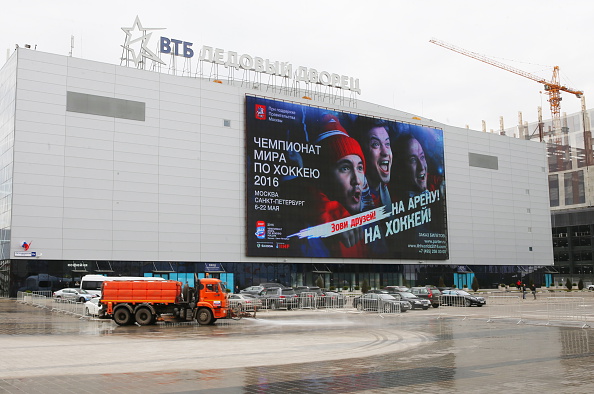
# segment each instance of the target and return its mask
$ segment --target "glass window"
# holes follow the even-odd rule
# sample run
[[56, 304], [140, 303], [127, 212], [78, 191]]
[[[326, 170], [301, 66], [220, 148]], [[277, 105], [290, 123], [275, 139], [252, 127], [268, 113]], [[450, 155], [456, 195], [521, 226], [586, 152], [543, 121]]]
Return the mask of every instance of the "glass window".
[[553, 174], [548, 176], [549, 186], [549, 190], [550, 206], [553, 207], [559, 206], [559, 183], [558, 174]]

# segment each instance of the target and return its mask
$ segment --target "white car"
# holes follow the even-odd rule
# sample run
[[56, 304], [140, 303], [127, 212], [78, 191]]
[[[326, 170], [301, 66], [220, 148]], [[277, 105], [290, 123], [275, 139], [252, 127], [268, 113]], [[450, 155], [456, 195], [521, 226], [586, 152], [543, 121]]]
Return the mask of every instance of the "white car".
[[96, 297], [86, 302], [85, 302], [84, 306], [85, 306], [84, 312], [85, 316], [98, 316], [99, 312], [99, 307], [98, 303], [100, 299]]
[[590, 285], [588, 285], [587, 288], [587, 290], [594, 290], [594, 284]]

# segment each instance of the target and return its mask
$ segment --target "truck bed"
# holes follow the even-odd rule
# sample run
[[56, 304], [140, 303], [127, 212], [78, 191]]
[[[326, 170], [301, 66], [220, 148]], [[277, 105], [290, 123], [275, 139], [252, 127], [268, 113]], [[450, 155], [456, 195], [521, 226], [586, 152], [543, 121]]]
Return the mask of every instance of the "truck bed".
[[101, 297], [101, 302], [105, 303], [109, 302], [116, 303], [126, 302], [131, 303], [175, 303], [180, 301], [182, 288], [181, 282], [169, 280], [165, 281], [114, 281], [104, 282]]

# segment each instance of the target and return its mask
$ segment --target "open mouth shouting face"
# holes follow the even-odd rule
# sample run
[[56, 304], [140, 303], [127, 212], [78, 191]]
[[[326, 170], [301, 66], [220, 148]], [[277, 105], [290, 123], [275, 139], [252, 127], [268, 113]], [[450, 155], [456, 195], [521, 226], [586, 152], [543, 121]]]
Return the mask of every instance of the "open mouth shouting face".
[[364, 179], [364, 168], [362, 158], [357, 155], [352, 154], [343, 157], [337, 161], [335, 165], [331, 168], [330, 179], [332, 193], [331, 197], [343, 205], [350, 214], [360, 213], [361, 209], [361, 190]]
[[386, 183], [390, 182], [390, 175], [392, 164], [392, 153], [389, 135], [385, 128], [380, 126], [370, 129], [367, 134], [367, 139], [363, 146], [367, 164], [367, 172], [366, 176], [371, 187], [377, 189], [381, 182]]
[[427, 164], [423, 148], [417, 140], [413, 138], [408, 141], [407, 154], [403, 169], [405, 173], [403, 175], [412, 191], [419, 192], [425, 191], [427, 188]]

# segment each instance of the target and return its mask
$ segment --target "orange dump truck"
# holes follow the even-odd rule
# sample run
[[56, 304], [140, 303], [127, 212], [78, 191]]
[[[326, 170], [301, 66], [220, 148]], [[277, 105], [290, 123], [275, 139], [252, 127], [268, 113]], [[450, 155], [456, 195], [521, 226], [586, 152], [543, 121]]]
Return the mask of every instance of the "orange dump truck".
[[228, 308], [226, 291], [219, 279], [211, 278], [205, 278], [197, 281], [195, 288], [183, 287], [181, 282], [169, 280], [162, 281], [137, 281], [133, 280], [125, 281], [105, 281], [102, 286], [99, 317], [112, 319], [119, 325], [129, 325], [135, 322], [141, 325], [148, 325], [153, 324], [165, 314], [181, 321], [196, 320], [202, 325], [212, 324], [218, 319], [228, 317]]

